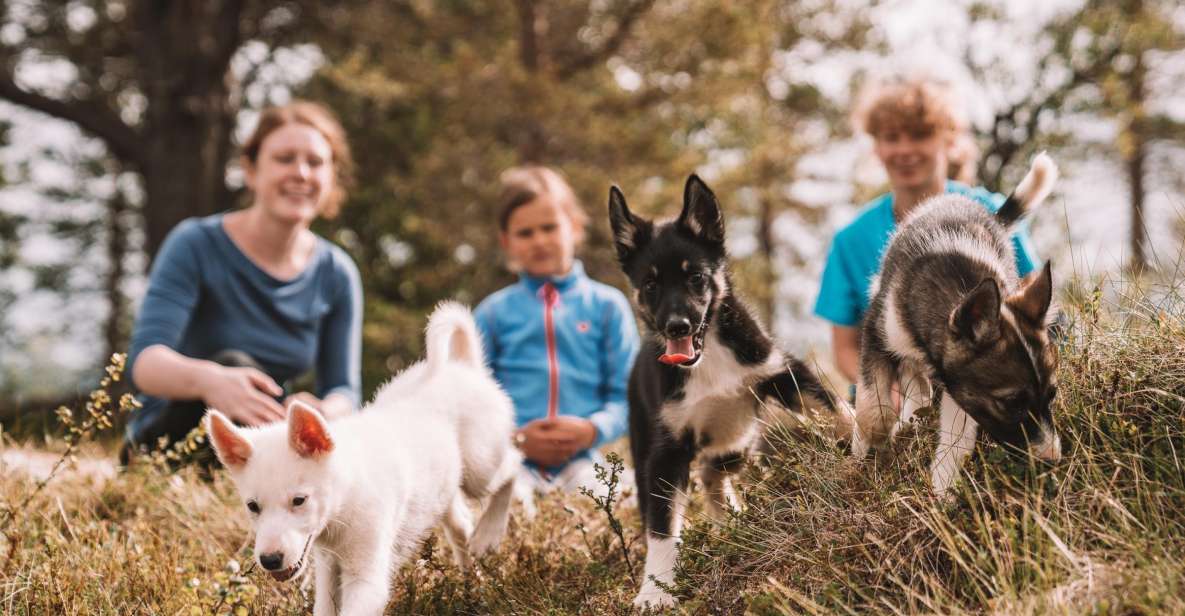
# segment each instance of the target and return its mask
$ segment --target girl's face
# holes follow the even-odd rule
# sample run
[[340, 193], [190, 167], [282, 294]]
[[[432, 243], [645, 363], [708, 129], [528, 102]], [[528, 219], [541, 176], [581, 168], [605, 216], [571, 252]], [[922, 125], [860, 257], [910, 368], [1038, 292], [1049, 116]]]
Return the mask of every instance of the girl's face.
[[543, 195], [515, 209], [509, 217], [506, 231], [501, 234], [501, 243], [511, 263], [532, 277], [562, 276], [569, 271], [573, 263], [575, 248], [575, 232], [571, 220], [558, 204], [548, 195]]
[[948, 137], [941, 131], [932, 131], [928, 134], [911, 132], [900, 129], [886, 129], [875, 136], [875, 153], [884, 166], [889, 176], [890, 183], [894, 190], [919, 191], [933, 188], [936, 184], [940, 186], [947, 175], [948, 161], [946, 152], [949, 145]]
[[312, 127], [297, 123], [288, 123], [270, 133], [262, 142], [255, 162], [244, 160], [246, 186], [254, 193], [254, 207], [258, 207], [271, 217], [287, 223], [308, 226], [315, 219], [331, 196], [335, 186], [335, 172], [330, 145], [322, 133]]

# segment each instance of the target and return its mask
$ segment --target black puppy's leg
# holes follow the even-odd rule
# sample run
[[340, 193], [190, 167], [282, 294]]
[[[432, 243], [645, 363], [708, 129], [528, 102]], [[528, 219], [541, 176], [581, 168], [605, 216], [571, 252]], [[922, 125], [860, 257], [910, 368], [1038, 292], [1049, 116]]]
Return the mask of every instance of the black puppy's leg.
[[655, 447], [646, 463], [649, 486], [648, 505], [645, 517], [647, 532], [647, 554], [644, 569], [644, 579], [640, 592], [633, 602], [636, 607], [668, 607], [675, 605], [675, 599], [655, 581], [668, 585], [674, 582], [674, 568], [676, 563], [678, 538], [681, 531], [682, 514], [688, 485], [690, 464], [693, 454], [689, 442], [675, 443], [668, 442]]
[[732, 486], [731, 477], [743, 467], [745, 459], [742, 453], [733, 453], [711, 458], [705, 462], [701, 468], [700, 474], [706, 494], [705, 505], [705, 511], [715, 522], [722, 522], [729, 510], [740, 510], [740, 502]]

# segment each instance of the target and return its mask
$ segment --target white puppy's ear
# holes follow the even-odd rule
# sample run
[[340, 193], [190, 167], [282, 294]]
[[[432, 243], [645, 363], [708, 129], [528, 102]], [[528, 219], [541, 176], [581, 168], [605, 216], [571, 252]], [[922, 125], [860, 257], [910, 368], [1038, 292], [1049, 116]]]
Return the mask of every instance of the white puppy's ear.
[[327, 425], [319, 412], [306, 404], [294, 401], [290, 406], [288, 412], [289, 442], [293, 450], [303, 458], [315, 458], [327, 454], [333, 450], [334, 444], [329, 434]]
[[235, 425], [221, 413], [214, 409], [209, 409], [206, 416], [206, 429], [213, 447], [218, 458], [226, 468], [235, 469], [240, 468], [245, 465], [252, 453], [253, 449], [249, 441]]

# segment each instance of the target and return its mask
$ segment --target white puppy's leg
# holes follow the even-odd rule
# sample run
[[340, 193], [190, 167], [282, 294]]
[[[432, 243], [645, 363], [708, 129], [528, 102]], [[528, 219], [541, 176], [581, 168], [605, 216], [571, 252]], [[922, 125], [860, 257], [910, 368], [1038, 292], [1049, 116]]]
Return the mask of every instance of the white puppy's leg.
[[389, 598], [392, 557], [390, 529], [386, 532], [367, 533], [374, 539], [358, 537], [354, 546], [366, 546], [356, 548], [348, 561], [341, 562], [341, 608], [339, 613], [343, 616], [369, 616], [382, 613], [385, 609]]
[[963, 462], [974, 447], [978, 427], [974, 420], [962, 410], [949, 394], [944, 392], [942, 396], [938, 444], [932, 466], [932, 486], [936, 495], [945, 499], [957, 476]]
[[467, 569], [473, 566], [469, 551], [469, 541], [473, 531], [472, 513], [462, 495], [458, 493], [454, 498], [445, 519], [444, 529], [446, 537], [451, 547], [456, 564], [463, 569]]
[[314, 577], [315, 589], [314, 616], [333, 616], [337, 614], [340, 601], [340, 577], [336, 558], [326, 550], [314, 546]]
[[501, 542], [505, 534], [508, 522], [510, 505], [515, 486], [515, 479], [512, 474], [497, 491], [490, 497], [485, 510], [482, 514], [470, 542], [470, 549], [472, 554], [479, 557], [496, 548]]

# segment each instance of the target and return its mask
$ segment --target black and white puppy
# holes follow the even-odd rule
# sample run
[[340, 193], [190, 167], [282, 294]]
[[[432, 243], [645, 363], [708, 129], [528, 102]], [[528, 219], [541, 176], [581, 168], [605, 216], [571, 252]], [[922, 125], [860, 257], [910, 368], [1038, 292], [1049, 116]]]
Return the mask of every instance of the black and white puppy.
[[[1054, 461], [1061, 456], [1060, 442], [1052, 423], [1051, 408], [1056, 392], [1057, 347], [1049, 341], [1046, 323], [1053, 294], [1050, 265], [1022, 280], [1017, 275], [1009, 228], [1046, 198], [1057, 178], [1057, 168], [1048, 156], [1037, 155], [1027, 176], [994, 216], [966, 197], [948, 194], [931, 198], [907, 217], [890, 241], [862, 329], [860, 382], [856, 401], [853, 455], [863, 457], [870, 448], [884, 448], [900, 426], [932, 393], [941, 397], [939, 440], [931, 470], [933, 491], [944, 496], [951, 487], [982, 426], [996, 441], [1027, 450], [1036, 458]], [[900, 382], [904, 408], [898, 412], [891, 387]]]
[[778, 348], [732, 290], [721, 209], [716, 197], [700, 178], [692, 174], [685, 185], [683, 211], [674, 221], [655, 224], [631, 213], [619, 188], [610, 189], [609, 214], [619, 260], [634, 290], [633, 297], [638, 313], [649, 330], [631, 374], [629, 388], [631, 448], [635, 466], [638, 500], [647, 536], [645, 578], [635, 606], [671, 606], [675, 599], [654, 581], [671, 584], [691, 463], [700, 456], [700, 477], [707, 494], [706, 511], [715, 518], [738, 505], [728, 477], [742, 466], [746, 454], [760, 436], [766, 413], [834, 412], [836, 402], [805, 364]]

